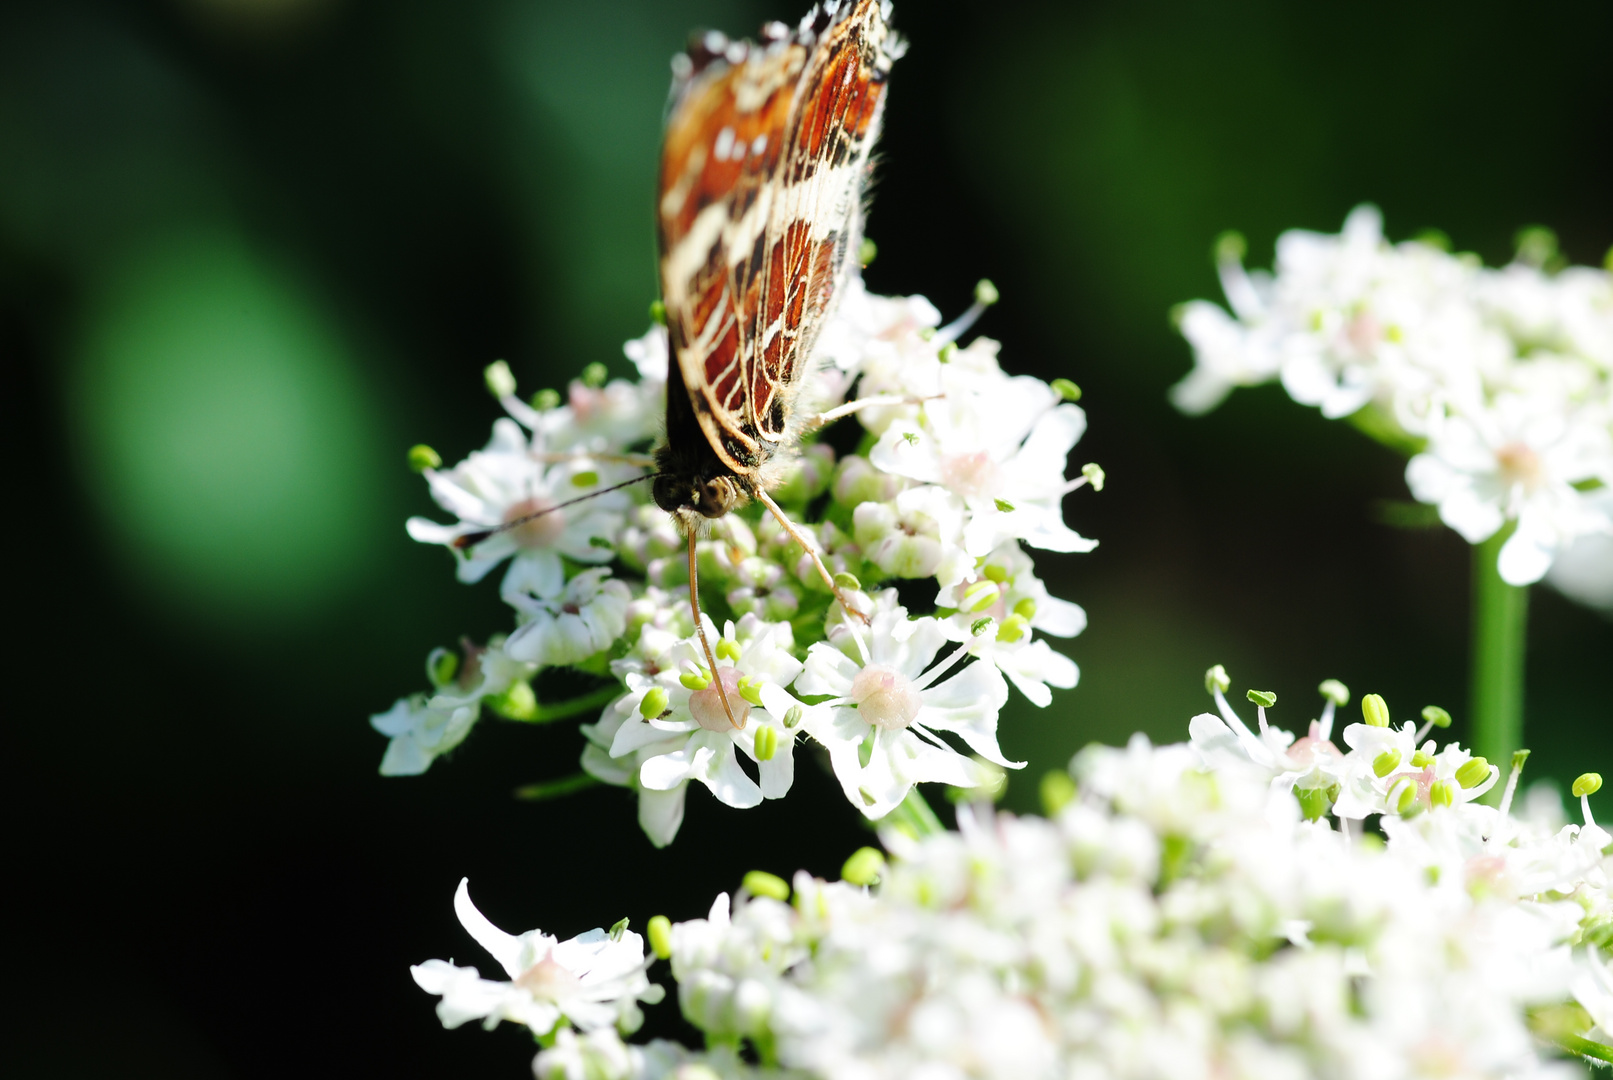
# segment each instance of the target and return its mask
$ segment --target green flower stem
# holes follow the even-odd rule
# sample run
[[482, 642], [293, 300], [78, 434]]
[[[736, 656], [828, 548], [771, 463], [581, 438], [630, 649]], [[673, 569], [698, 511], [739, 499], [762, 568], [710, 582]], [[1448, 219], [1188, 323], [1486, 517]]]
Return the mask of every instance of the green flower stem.
[[1510, 586], [1500, 578], [1497, 568], [1498, 554], [1512, 530], [1510, 526], [1473, 548], [1474, 562], [1472, 612], [1472, 641], [1470, 699], [1473, 752], [1492, 761], [1507, 762], [1522, 743], [1528, 587]]
[[927, 801], [920, 792], [917, 786], [913, 786], [901, 803], [887, 817], [891, 823], [920, 838], [945, 832], [945, 828]]
[[539, 704], [533, 717], [519, 722], [542, 724], [569, 718], [597, 710], [617, 699], [624, 691], [620, 685], [611, 685], [578, 697], [551, 704]]
[[516, 789], [514, 793], [515, 798], [528, 801], [542, 801], [560, 797], [598, 785], [602, 782], [588, 773], [580, 773], [554, 780], [529, 784]]
[[1613, 1064], [1613, 1047], [1574, 1035], [1559, 1035], [1557, 1039], [1558, 1044], [1564, 1049], [1598, 1063]]

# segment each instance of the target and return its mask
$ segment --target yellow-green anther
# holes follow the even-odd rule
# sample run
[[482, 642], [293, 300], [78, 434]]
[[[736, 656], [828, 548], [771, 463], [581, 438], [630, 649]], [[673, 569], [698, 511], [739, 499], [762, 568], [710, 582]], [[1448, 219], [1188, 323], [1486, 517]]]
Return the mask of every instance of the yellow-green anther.
[[596, 485], [599, 481], [599, 476], [597, 472], [590, 470], [586, 470], [581, 472], [574, 474], [571, 480], [572, 485], [579, 488], [584, 488]]
[[952, 341], [945, 341], [938, 351], [938, 360], [942, 363], [950, 363], [957, 351], [956, 343]]
[[453, 681], [460, 667], [460, 657], [455, 653], [446, 649], [439, 649], [434, 651], [428, 659], [428, 676], [434, 685], [444, 686]]
[[595, 361], [585, 366], [580, 375], [580, 380], [587, 388], [596, 389], [603, 387], [608, 379], [609, 373], [607, 367], [602, 363]]
[[763, 724], [757, 728], [754, 739], [753, 750], [753, 755], [757, 761], [762, 762], [769, 761], [776, 755], [779, 743], [777, 729]]
[[1082, 466], [1081, 472], [1095, 492], [1103, 490], [1106, 480], [1106, 472], [1096, 463], [1090, 462]]
[[504, 360], [498, 360], [484, 368], [484, 380], [489, 391], [496, 399], [514, 395], [516, 388], [516, 381], [510, 368]]
[[623, 935], [629, 927], [630, 921], [629, 917], [625, 917], [613, 924], [608, 933], [611, 941], [620, 941]]
[[1429, 797], [1432, 805], [1449, 807], [1454, 804], [1456, 788], [1451, 780], [1437, 780], [1430, 787]]
[[1375, 775], [1381, 778], [1387, 776], [1398, 768], [1402, 760], [1402, 756], [1399, 750], [1391, 748], [1383, 751], [1374, 758], [1372, 767]]
[[1377, 694], [1368, 694], [1363, 697], [1361, 702], [1364, 721], [1368, 726], [1381, 727], [1389, 727], [1390, 719], [1389, 710], [1383, 697]]
[[958, 606], [959, 610], [971, 613], [982, 611], [996, 603], [1001, 594], [996, 584], [988, 580], [980, 580], [969, 586], [965, 591]]
[[981, 574], [988, 580], [999, 585], [1008, 580], [1010, 575], [1006, 567], [995, 564], [988, 564], [982, 568]]
[[[982, 634], [992, 626], [995, 621], [992, 617], [985, 617], [974, 621], [971, 625], [970, 630], [971, 636], [978, 636]], [[1001, 640], [1001, 635], [999, 632], [999, 640]]]
[[998, 498], [994, 500], [994, 504], [997, 510], [1004, 513], [1011, 513], [1015, 511], [1014, 505], [1006, 500]]
[[718, 659], [725, 659], [737, 662], [741, 655], [741, 649], [737, 641], [727, 638], [723, 638], [718, 641], [714, 651]]
[[837, 573], [833, 577], [833, 582], [836, 588], [845, 591], [861, 591], [861, 585], [859, 579], [851, 573], [842, 571]]
[[752, 705], [760, 707], [762, 703], [760, 693], [761, 680], [756, 679], [746, 676], [740, 676], [737, 685], [737, 689], [741, 697]]
[[1039, 784], [1039, 796], [1045, 813], [1051, 817], [1058, 813], [1077, 796], [1077, 788], [1075, 782], [1065, 770], [1053, 770], [1044, 774]]
[[1081, 388], [1071, 380], [1062, 378], [1052, 380], [1051, 387], [1062, 400], [1070, 402], [1078, 402], [1083, 394]]
[[524, 721], [536, 719], [538, 712], [538, 703], [534, 690], [528, 682], [517, 680], [501, 693], [485, 699], [487, 705], [495, 713], [508, 719]]
[[669, 698], [665, 689], [659, 686], [653, 686], [642, 698], [639, 707], [640, 715], [646, 719], [653, 719], [659, 717], [666, 711], [669, 704]]
[[1213, 255], [1214, 260], [1218, 263], [1226, 261], [1241, 261], [1247, 253], [1247, 243], [1243, 235], [1236, 231], [1230, 230], [1220, 234], [1214, 242]]
[[1448, 234], [1436, 228], [1423, 228], [1413, 235], [1412, 240], [1423, 245], [1448, 253], [1453, 250], [1452, 242]]
[[881, 876], [885, 867], [885, 858], [879, 850], [865, 846], [853, 853], [844, 863], [842, 869], [842, 880], [851, 884], [865, 887], [874, 884]]
[[873, 262], [877, 256], [878, 252], [877, 244], [865, 236], [860, 242], [857, 254], [857, 260], [859, 264], [865, 267]]
[[647, 934], [648, 942], [655, 956], [664, 960], [670, 958], [672, 951], [672, 924], [665, 915], [657, 915], [650, 918], [647, 924]]
[[1249, 690], [1246, 695], [1248, 700], [1261, 708], [1273, 708], [1277, 700], [1274, 692], [1253, 690]]
[[997, 641], [1005, 643], [1013, 643], [1024, 637], [1029, 624], [1027, 619], [1020, 615], [1013, 614], [1003, 621], [997, 635]]
[[1037, 612], [1037, 605], [1035, 599], [1026, 596], [1014, 604], [1013, 614], [1019, 615], [1028, 620], [1033, 619]]
[[1454, 777], [1463, 789], [1471, 789], [1489, 778], [1489, 764], [1486, 758], [1479, 755], [1470, 759], [1457, 769]]
[[1348, 688], [1341, 681], [1334, 679], [1326, 679], [1319, 685], [1318, 691], [1323, 698], [1331, 702], [1337, 707], [1342, 707], [1348, 703], [1350, 695]]
[[920, 435], [915, 432], [904, 432], [901, 437], [910, 445], [915, 446], [920, 442]]
[[1602, 779], [1598, 773], [1588, 772], [1577, 777], [1572, 785], [1571, 790], [1574, 797], [1583, 797], [1596, 793], [1602, 785]]
[[1408, 781], [1400, 785], [1398, 795], [1396, 799], [1396, 810], [1398, 814], [1404, 815], [1412, 809], [1416, 802], [1418, 790], [1416, 783]]
[[1531, 226], [1518, 231], [1515, 237], [1517, 261], [1537, 267], [1541, 267], [1552, 260], [1559, 250], [1558, 238], [1553, 230], [1542, 226]]
[[1521, 749], [1513, 752], [1511, 763], [1511, 769], [1515, 771], [1523, 768], [1532, 751], [1528, 749]]
[[1218, 664], [1207, 670], [1205, 677], [1205, 690], [1212, 693], [1217, 690], [1223, 693], [1230, 687], [1230, 679], [1223, 665]]
[[793, 729], [799, 725], [803, 716], [803, 711], [801, 706], [797, 704], [790, 707], [783, 718], [783, 723], [786, 729]]
[[1412, 766], [1416, 768], [1424, 768], [1433, 763], [1435, 759], [1431, 754], [1421, 750], [1417, 750], [1413, 754], [1411, 761]]
[[561, 394], [553, 388], [544, 388], [536, 392], [531, 399], [532, 407], [539, 411], [548, 411], [558, 407], [561, 403]]
[[1441, 707], [1430, 705], [1422, 709], [1421, 714], [1424, 721], [1438, 728], [1449, 728], [1452, 722], [1450, 714]]
[[791, 892], [789, 884], [780, 877], [764, 871], [753, 870], [746, 873], [742, 880], [742, 887], [754, 896], [766, 897], [781, 901], [787, 900]]
[[679, 675], [680, 683], [687, 689], [691, 691], [703, 690], [709, 687], [710, 679], [700, 672], [686, 671]]
[[441, 468], [442, 460], [439, 454], [430, 446], [423, 444], [417, 444], [410, 448], [407, 454], [408, 465], [415, 473], [422, 473], [428, 469]]
[[989, 307], [999, 302], [1000, 294], [997, 288], [991, 280], [982, 278], [978, 281], [974, 293], [975, 302]]

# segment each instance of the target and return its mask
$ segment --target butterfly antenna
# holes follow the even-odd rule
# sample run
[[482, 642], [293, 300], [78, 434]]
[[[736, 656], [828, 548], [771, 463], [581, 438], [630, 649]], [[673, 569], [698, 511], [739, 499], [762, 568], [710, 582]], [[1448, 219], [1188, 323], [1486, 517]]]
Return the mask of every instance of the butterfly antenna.
[[688, 542], [688, 560], [690, 604], [696, 628], [715, 684], [726, 715], [734, 728], [738, 729], [743, 726], [736, 720], [723, 683], [719, 675], [716, 660], [705, 631], [698, 600], [698, 587], [695, 530], [691, 527], [686, 527]]
[[454, 539], [450, 545], [457, 550], [463, 550], [476, 545], [495, 535], [518, 527], [551, 513], [625, 487], [655, 478], [659, 473], [651, 473], [582, 495], [503, 523], [496, 527], [464, 534]]

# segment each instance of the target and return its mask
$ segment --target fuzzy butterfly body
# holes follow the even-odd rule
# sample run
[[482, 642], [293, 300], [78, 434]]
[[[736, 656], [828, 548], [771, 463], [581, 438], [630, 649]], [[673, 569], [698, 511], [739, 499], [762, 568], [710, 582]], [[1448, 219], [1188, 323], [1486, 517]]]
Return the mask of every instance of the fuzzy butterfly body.
[[766, 468], [798, 435], [797, 400], [819, 330], [832, 310], [861, 236], [862, 198], [892, 62], [903, 50], [889, 28], [890, 0], [843, 0], [816, 6], [793, 32], [778, 22], [763, 28], [761, 43], [729, 42], [717, 33], [701, 35], [674, 64], [675, 80], [663, 151], [657, 212], [662, 293], [676, 374], [668, 380], [667, 441], [657, 455], [655, 502], [693, 526], [693, 513], [715, 518], [770, 486]]

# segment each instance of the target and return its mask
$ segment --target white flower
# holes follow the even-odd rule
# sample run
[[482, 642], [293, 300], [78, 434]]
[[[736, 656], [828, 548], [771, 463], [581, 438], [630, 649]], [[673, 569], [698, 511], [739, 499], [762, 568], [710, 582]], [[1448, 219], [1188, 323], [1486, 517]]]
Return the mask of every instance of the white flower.
[[547, 1035], [564, 1019], [586, 1031], [616, 1025], [635, 1030], [641, 1019], [636, 1002], [655, 1003], [663, 997], [663, 989], [647, 980], [643, 938], [623, 928], [610, 933], [598, 928], [563, 942], [534, 929], [515, 937], [495, 927], [470, 901], [466, 880], [462, 879], [455, 896], [455, 912], [466, 931], [497, 961], [511, 981], [484, 980], [475, 969], [433, 959], [410, 969], [419, 987], [441, 997], [436, 1013], [448, 1029], [479, 1018], [489, 1030], [504, 1019], [530, 1027], [537, 1035]]
[[[1594, 532], [1581, 535], [1559, 551], [1545, 580], [1560, 592], [1585, 605], [1613, 615], [1613, 533]], [[1587, 493], [1586, 500], [1593, 511], [1613, 521], [1613, 487]]]
[[1022, 767], [1005, 759], [996, 741], [997, 716], [1007, 697], [1007, 685], [994, 665], [975, 662], [954, 673], [953, 668], [969, 654], [964, 649], [938, 664], [933, 663], [948, 639], [938, 619], [909, 619], [891, 589], [879, 594], [868, 629], [848, 621], [840, 623], [830, 642], [813, 644], [795, 688], [802, 695], [830, 695], [830, 700], [806, 709], [805, 727], [829, 752], [831, 762], [848, 800], [870, 818], [881, 818], [903, 800], [915, 782], [941, 782], [961, 787], [977, 787], [987, 776], [980, 766], [948, 745], [937, 733], [955, 733], [973, 752], [1003, 767]]
[[941, 487], [927, 486], [902, 490], [889, 502], [861, 502], [853, 511], [853, 538], [866, 559], [887, 575], [905, 578], [935, 577], [943, 587], [961, 580], [975, 561], [963, 547], [963, 505]]
[[612, 578], [608, 567], [584, 571], [574, 576], [557, 596], [542, 597], [530, 581], [535, 574], [532, 562], [516, 562], [506, 576], [500, 593], [526, 620], [509, 638], [505, 647], [511, 657], [547, 666], [574, 664], [610, 647], [625, 632], [631, 592], [626, 584]]
[[523, 587], [539, 596], [556, 596], [566, 584], [562, 556], [584, 563], [605, 563], [615, 557], [610, 541], [622, 524], [622, 510], [629, 498], [622, 492], [607, 493], [494, 534], [464, 552], [452, 546], [457, 538], [499, 527], [594, 490], [611, 478], [601, 473], [602, 466], [582, 457], [547, 465], [540, 462], [518, 426], [509, 419], [498, 420], [487, 448], [473, 453], [451, 470], [427, 470], [425, 474], [437, 503], [460, 519], [456, 525], [443, 525], [418, 516], [407, 523], [410, 536], [420, 542], [447, 545], [456, 557], [460, 581], [477, 582], [506, 557], [529, 564], [522, 572]]
[[371, 727], [390, 738], [379, 772], [386, 777], [423, 774], [435, 759], [461, 743], [479, 718], [482, 699], [504, 693], [517, 680], [530, 678], [535, 672], [535, 666], [510, 656], [497, 638], [485, 648], [470, 647], [453, 680], [430, 695], [418, 694], [398, 700], [389, 711], [371, 716]]

